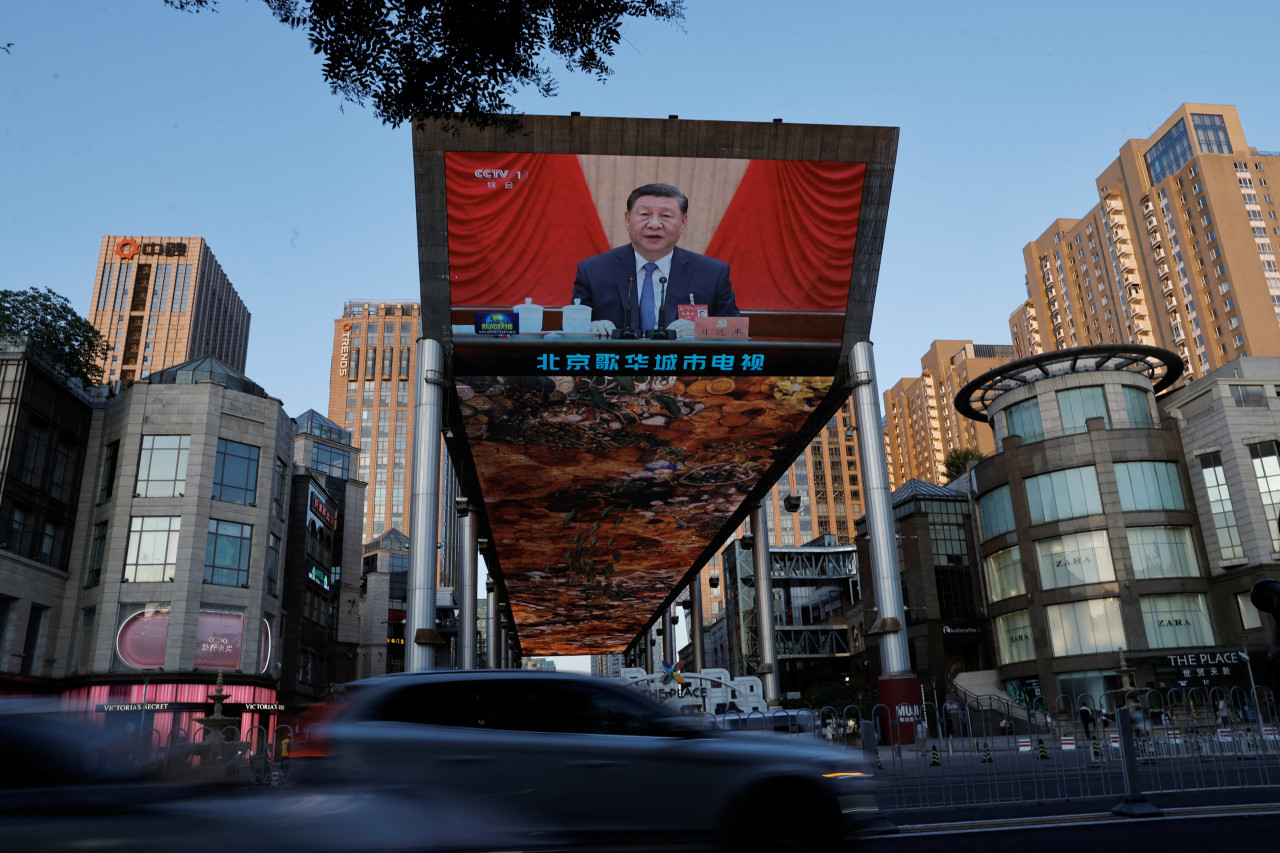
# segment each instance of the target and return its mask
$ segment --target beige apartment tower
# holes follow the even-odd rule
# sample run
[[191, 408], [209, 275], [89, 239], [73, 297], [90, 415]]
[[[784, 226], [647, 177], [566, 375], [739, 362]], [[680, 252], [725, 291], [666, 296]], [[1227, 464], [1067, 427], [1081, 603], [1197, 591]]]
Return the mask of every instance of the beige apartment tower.
[[241, 373], [245, 370], [251, 315], [204, 240], [199, 237], [138, 237], [126, 235], [110, 235], [102, 237], [89, 319], [111, 346], [103, 372], [104, 380], [132, 382], [168, 367], [210, 355]]
[[1080, 219], [1059, 219], [1025, 249], [1027, 299], [1009, 318], [1016, 357], [1090, 344], [1131, 343], [1163, 346], [1181, 355], [1189, 382], [1240, 356], [1280, 356], [1280, 274], [1273, 246], [1280, 237], [1280, 210], [1271, 181], [1280, 179], [1280, 156], [1249, 147], [1235, 107], [1185, 103], [1146, 139], [1130, 139], [1096, 181], [1099, 202]]
[[946, 485], [945, 458], [953, 450], [972, 448], [986, 455], [994, 451], [994, 440], [989, 426], [957, 416], [954, 407], [955, 394], [972, 379], [1013, 359], [1012, 346], [978, 344], [965, 340], [935, 340], [921, 360], [921, 375], [900, 380], [884, 394], [885, 442], [891, 489], [897, 489], [913, 478], [941, 485]]

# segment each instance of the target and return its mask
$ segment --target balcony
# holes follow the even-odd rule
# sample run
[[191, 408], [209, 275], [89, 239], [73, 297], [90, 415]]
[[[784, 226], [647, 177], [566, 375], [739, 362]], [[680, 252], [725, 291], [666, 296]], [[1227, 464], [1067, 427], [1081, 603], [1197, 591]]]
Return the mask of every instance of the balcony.
[[1153, 216], [1149, 216], [1146, 221], [1147, 227], [1149, 232], [1157, 230], [1158, 225], [1158, 220]]

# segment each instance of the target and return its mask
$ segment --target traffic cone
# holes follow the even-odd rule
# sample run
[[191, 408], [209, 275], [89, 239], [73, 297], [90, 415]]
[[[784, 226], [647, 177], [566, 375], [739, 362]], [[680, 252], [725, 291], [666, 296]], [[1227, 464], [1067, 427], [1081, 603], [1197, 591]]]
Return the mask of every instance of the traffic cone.
[[980, 763], [994, 763], [993, 757], [988, 743], [984, 743], [983, 757]]
[[1038, 744], [1038, 758], [1048, 760], [1050, 757], [1043, 739], [1039, 739]]
[[1098, 741], [1095, 737], [1091, 743], [1091, 753], [1092, 763], [1100, 763], [1101, 751], [1100, 746]]
[[930, 766], [941, 766], [940, 758], [938, 748], [934, 744], [931, 754]]
[[878, 747], [875, 750], [876, 763], [877, 769], [882, 770], [884, 769], [880, 757]]

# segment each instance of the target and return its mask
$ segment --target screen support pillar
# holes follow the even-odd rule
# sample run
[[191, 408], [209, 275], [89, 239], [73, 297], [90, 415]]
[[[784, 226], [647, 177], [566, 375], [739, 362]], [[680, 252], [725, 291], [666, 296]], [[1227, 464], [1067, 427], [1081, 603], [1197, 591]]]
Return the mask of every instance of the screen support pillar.
[[438, 548], [439, 534], [439, 486], [441, 466], [441, 430], [444, 394], [444, 351], [439, 341], [424, 337], [417, 340], [417, 359], [422, 383], [418, 389], [414, 422], [410, 512], [412, 536], [410, 540], [409, 598], [406, 617], [406, 670], [411, 671], [427, 671], [435, 668]]
[[755, 586], [757, 632], [759, 647], [759, 663], [758, 672], [764, 688], [764, 697], [769, 707], [777, 707], [780, 699], [780, 685], [776, 654], [771, 576], [770, 570], [771, 566], [767, 512], [763, 505], [757, 504], [751, 510], [752, 555]]
[[867, 633], [879, 636], [882, 674], [877, 683], [880, 704], [888, 710], [889, 722], [897, 723], [900, 743], [914, 743], [914, 724], [920, 717], [922, 699], [918, 677], [911, 671], [905, 628], [905, 615], [896, 555], [896, 533], [891, 504], [886, 455], [881, 424], [880, 399], [876, 381], [872, 345], [869, 340], [854, 343], [851, 362], [855, 420], [861, 463], [873, 586], [877, 608], [877, 618]]

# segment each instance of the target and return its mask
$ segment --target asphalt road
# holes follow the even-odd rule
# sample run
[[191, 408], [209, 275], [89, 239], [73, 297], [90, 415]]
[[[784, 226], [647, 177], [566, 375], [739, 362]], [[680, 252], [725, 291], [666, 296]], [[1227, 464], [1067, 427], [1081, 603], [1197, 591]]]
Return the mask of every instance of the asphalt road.
[[954, 853], [973, 850], [988, 853], [1079, 853], [1083, 851], [1244, 850], [1275, 850], [1280, 842], [1280, 805], [1272, 804], [1261, 809], [1247, 805], [1207, 814], [1197, 809], [1166, 811], [1163, 817], [1121, 818], [1104, 812], [1069, 817], [980, 820], [902, 826], [899, 834], [866, 839], [856, 847], [862, 853], [884, 853], [908, 850], [912, 853]]

